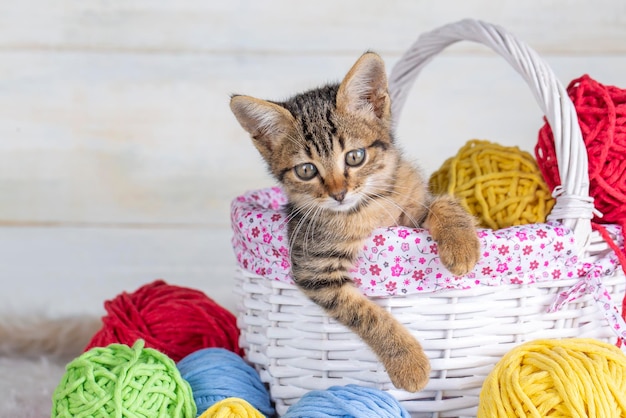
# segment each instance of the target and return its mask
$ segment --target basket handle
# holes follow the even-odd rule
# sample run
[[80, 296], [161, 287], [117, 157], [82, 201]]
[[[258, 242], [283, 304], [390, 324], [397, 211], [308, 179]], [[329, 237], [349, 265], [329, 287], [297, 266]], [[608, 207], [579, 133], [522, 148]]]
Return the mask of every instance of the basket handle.
[[589, 181], [587, 152], [583, 140], [575, 108], [566, 91], [553, 72], [535, 51], [499, 26], [473, 19], [465, 19], [422, 34], [413, 44], [392, 69], [389, 80], [389, 87], [392, 104], [392, 112], [396, 123], [406, 100], [410, 88], [423, 67], [445, 48], [459, 41], [467, 40], [483, 44], [491, 48], [500, 55], [524, 78], [547, 119], [553, 132], [558, 166], [562, 185], [556, 187], [553, 193], [556, 203], [548, 217], [550, 221], [558, 221], [573, 230], [580, 253], [585, 251], [591, 239], [591, 220], [594, 214], [593, 198], [589, 197]]

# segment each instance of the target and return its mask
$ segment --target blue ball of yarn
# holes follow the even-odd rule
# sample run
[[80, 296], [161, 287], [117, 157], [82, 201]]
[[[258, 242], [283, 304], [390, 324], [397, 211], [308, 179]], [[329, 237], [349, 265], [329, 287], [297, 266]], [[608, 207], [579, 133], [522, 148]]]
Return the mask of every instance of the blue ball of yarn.
[[364, 387], [357, 385], [349, 385], [345, 386], [335, 386], [323, 391], [312, 391], [303, 396], [298, 402], [289, 408], [283, 418], [327, 418], [332, 417], [355, 418], [371, 417], [384, 418], [410, 418], [408, 411], [394, 398], [390, 394], [376, 389]]
[[232, 397], [240, 398], [245, 400], [266, 416], [272, 416], [274, 413], [269, 394], [255, 369], [249, 365], [238, 355], [228, 350], [220, 348], [207, 348], [195, 352], [180, 360], [177, 366], [183, 378], [188, 382], [191, 387], [199, 415], [214, 404], [224, 399]]

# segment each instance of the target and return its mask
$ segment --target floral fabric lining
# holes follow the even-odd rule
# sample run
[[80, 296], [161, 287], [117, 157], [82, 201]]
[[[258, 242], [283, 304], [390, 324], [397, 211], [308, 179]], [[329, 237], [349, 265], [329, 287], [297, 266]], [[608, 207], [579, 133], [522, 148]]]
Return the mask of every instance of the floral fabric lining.
[[[495, 286], [505, 284], [530, 284], [543, 281], [579, 278], [578, 284], [558, 297], [553, 306], [553, 311], [586, 293], [593, 294], [616, 332], [626, 340], [626, 325], [601, 282], [602, 276], [611, 274], [620, 266], [613, 252], [594, 264], [578, 261], [573, 233], [558, 223], [519, 225], [499, 230], [478, 229], [482, 252], [481, 258], [473, 270], [465, 276], [455, 276], [440, 264], [437, 245], [425, 229], [394, 227], [375, 230], [366, 241], [350, 274], [357, 287], [367, 296], [391, 296], [433, 292], [448, 289], [466, 289], [484, 285]], [[234, 234], [232, 241], [238, 265], [244, 269], [269, 279], [292, 283], [285, 214], [282, 210], [287, 199], [279, 187], [249, 192], [236, 198], [232, 203], [231, 217]], [[622, 236], [617, 226], [606, 225], [618, 237]]]

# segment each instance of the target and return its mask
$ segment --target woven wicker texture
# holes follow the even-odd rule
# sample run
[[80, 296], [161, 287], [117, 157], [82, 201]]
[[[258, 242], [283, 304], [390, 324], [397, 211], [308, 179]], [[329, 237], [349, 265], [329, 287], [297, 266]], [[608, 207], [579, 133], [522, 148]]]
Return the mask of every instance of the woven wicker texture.
[[[262, 380], [268, 383], [278, 413], [282, 414], [308, 392], [337, 385], [356, 384], [389, 391], [415, 417], [452, 417], [476, 415], [480, 391], [484, 380], [504, 354], [526, 341], [543, 338], [587, 337], [614, 343], [616, 336], [600, 309], [590, 290], [601, 287], [616, 300], [622, 299], [626, 280], [622, 272], [613, 265], [613, 269], [598, 268], [588, 280], [566, 279], [520, 285], [480, 286], [472, 288], [372, 299], [390, 312], [420, 340], [431, 362], [431, 380], [423, 392], [408, 393], [394, 388], [380, 363], [366, 345], [347, 329], [329, 318], [292, 284], [273, 280], [240, 269], [236, 274], [241, 301], [238, 318], [242, 345], [249, 359], [259, 371]], [[579, 258], [593, 265], [610, 250], [599, 234], [592, 232], [590, 220], [593, 216], [593, 201], [589, 196], [586, 152], [572, 103], [551, 70], [531, 49], [500, 27], [475, 20], [463, 20], [421, 35], [394, 67], [389, 78], [394, 117], [399, 117], [413, 81], [424, 66], [442, 50], [457, 41], [469, 40], [489, 46], [522, 75], [552, 127], [562, 183], [555, 191], [556, 203], [547, 217], [572, 229]], [[584, 296], [572, 298], [569, 289], [587, 290]], [[557, 299], [561, 300], [560, 309], [547, 312]]]
[[[419, 338], [431, 362], [431, 379], [425, 390], [419, 393], [408, 393], [394, 388], [380, 363], [366, 345], [345, 327], [328, 318], [320, 308], [302, 296], [301, 292], [293, 286], [279, 281], [271, 281], [248, 272], [238, 271], [238, 289], [243, 298], [240, 320], [248, 360], [257, 366], [263, 381], [267, 382], [278, 413], [282, 414], [310, 390], [322, 390], [334, 385], [357, 384], [385, 390], [401, 401], [413, 417], [450, 417], [475, 415], [483, 381], [504, 354], [522, 342], [543, 338], [585, 337], [614, 342], [615, 336], [596, 307], [592, 296], [586, 296], [556, 312], [546, 313], [555, 296], [572, 285], [574, 281], [551, 282], [529, 286], [512, 285], [439, 292], [426, 296], [375, 298], [376, 302], [387, 309]], [[613, 294], [622, 294], [624, 290], [624, 277], [615, 276], [605, 279], [606, 289]]]

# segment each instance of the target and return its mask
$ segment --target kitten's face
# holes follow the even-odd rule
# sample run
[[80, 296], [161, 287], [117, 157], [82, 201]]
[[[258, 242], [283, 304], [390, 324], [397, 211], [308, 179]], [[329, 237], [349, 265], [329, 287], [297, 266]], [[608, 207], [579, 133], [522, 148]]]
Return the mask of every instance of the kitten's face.
[[[328, 116], [329, 120], [317, 120], [316, 133], [306, 132], [311, 129], [308, 121], [298, 113], [295, 118], [297, 122], [292, 134], [286, 136], [281, 146], [280, 158], [272, 158], [272, 171], [282, 173], [279, 179], [284, 186], [292, 204], [302, 208], [322, 208], [341, 212], [355, 209], [363, 202], [385, 192], [387, 184], [391, 181], [396, 163], [396, 154], [392, 147], [390, 134], [385, 127], [362, 120], [358, 121], [346, 115], [330, 112]], [[335, 127], [326, 130], [319, 127]]]
[[245, 96], [234, 96], [231, 100], [231, 108], [241, 125], [251, 134], [254, 144], [266, 161], [273, 175], [283, 184], [292, 204], [303, 210], [315, 210], [319, 208], [341, 212], [353, 210], [376, 195], [384, 195], [393, 177], [398, 160], [398, 153], [393, 144], [391, 129], [390, 101], [387, 91], [387, 83], [383, 61], [376, 54], [368, 53], [361, 57], [339, 85], [330, 85], [300, 94], [283, 103], [276, 103]]

